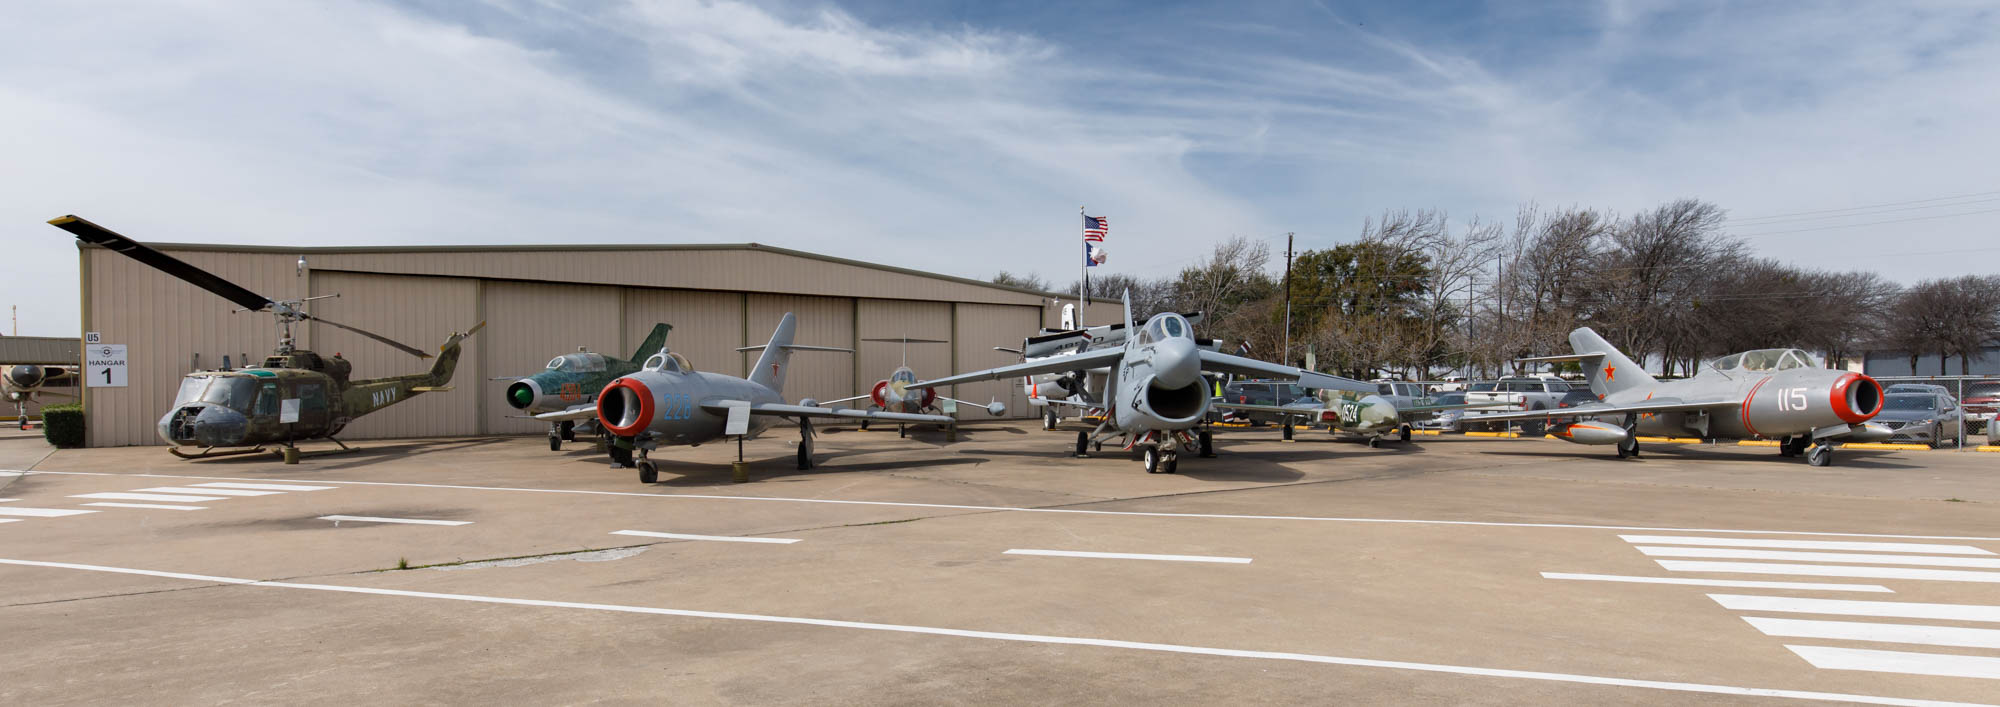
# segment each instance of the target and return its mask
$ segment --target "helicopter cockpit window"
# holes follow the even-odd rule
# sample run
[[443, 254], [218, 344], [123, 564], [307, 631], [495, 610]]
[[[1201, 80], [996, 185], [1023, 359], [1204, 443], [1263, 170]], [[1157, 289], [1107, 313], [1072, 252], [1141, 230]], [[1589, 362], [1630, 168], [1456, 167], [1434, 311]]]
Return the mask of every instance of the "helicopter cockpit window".
[[183, 379], [179, 390], [174, 400], [174, 406], [178, 407], [199, 400], [204, 389], [209, 383], [211, 378], [207, 376], [199, 376], [197, 377], [187, 377]]
[[202, 401], [219, 405], [241, 412], [248, 413], [257, 392], [258, 385], [256, 380], [246, 377], [227, 376], [213, 378], [200, 397]]
[[280, 395], [276, 383], [264, 383], [257, 397], [253, 414], [259, 417], [275, 416], [278, 412]]

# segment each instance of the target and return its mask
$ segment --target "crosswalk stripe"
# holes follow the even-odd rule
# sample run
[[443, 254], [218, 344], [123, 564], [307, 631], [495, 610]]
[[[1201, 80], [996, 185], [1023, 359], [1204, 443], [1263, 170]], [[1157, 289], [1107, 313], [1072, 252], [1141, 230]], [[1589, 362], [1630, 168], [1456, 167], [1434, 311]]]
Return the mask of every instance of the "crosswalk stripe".
[[621, 530], [610, 533], [614, 535], [671, 539], [772, 544], [790, 544], [799, 542], [799, 539], [759, 537], [724, 536], [700, 535], [633, 530]]
[[0, 507], [0, 515], [15, 516], [44, 517], [60, 517], [92, 513], [97, 512], [91, 510], [69, 509], [26, 508], [17, 507]]
[[2000, 568], [2000, 558], [1903, 555], [1847, 553], [1805, 552], [1722, 548], [1658, 547], [1643, 546], [1636, 548], [1647, 556], [1662, 557], [1715, 558], [1847, 563], [1865, 563], [1895, 565], [1914, 565], [1952, 567]]
[[206, 496], [115, 492], [105, 492], [74, 495], [69, 497], [74, 498], [117, 500], [176, 502], [197, 502], [227, 500], [224, 496]]
[[205, 489], [218, 488], [227, 488], [278, 491], [306, 491], [329, 490], [336, 488], [332, 486], [317, 486], [290, 484], [219, 482], [191, 484], [189, 486]]
[[1818, 668], [1825, 669], [1896, 673], [1935, 676], [2000, 679], [2000, 658], [1815, 646], [1786, 645], [1788, 649]]
[[1992, 622], [2000, 622], [2000, 606], [1805, 598], [1754, 595], [1708, 594], [1711, 599], [1730, 610], [1860, 616]]
[[97, 507], [172, 510], [182, 511], [203, 510], [206, 506], [200, 506], [165, 504], [106, 502], [93, 502], [82, 505]]
[[284, 492], [205, 488], [173, 487], [156, 487], [150, 488], [137, 489], [134, 491], [145, 493], [194, 494], [205, 494], [235, 497], [248, 497], [274, 495], [280, 495]]
[[1671, 571], [1719, 573], [1735, 573], [1921, 580], [2000, 583], [2000, 572], [1994, 572], [1887, 567], [1843, 566], [1771, 563], [1655, 560], [1664, 568]]
[[1941, 626], [1812, 620], [1760, 617], [1742, 617], [1766, 635], [1784, 637], [1830, 639], [1980, 648], [2000, 648], [2000, 630]]
[[1847, 591], [1881, 593], [1894, 593], [1891, 589], [1879, 585], [1857, 584], [1698, 579], [1682, 578], [1541, 572], [1543, 578], [1556, 579], [1701, 586], [1829, 591]]
[[471, 524], [471, 521], [461, 521], [422, 519], [412, 519], [339, 515], [322, 516], [318, 519], [335, 521], [337, 523], [342, 521], [359, 522], [453, 526]]
[[1663, 545], [1700, 545], [1722, 547], [1746, 547], [1846, 551], [1866, 551], [1966, 555], [1994, 555], [1995, 553], [1974, 546], [1914, 543], [1824, 541], [1804, 541], [1686, 536], [1620, 535], [1622, 539], [1634, 544]]
[[14, 518], [0, 518], [0, 523], [9, 523], [18, 522], [22, 519]]

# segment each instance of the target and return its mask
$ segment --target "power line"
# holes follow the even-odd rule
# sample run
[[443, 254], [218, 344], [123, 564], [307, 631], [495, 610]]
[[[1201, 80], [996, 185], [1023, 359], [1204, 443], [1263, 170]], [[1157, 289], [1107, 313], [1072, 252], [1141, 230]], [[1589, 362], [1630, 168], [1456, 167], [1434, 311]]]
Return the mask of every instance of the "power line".
[[1746, 237], [1776, 235], [1879, 225], [1957, 217], [1990, 213], [2000, 212], [2000, 208], [1952, 214], [1946, 214], [1898, 219], [1850, 224], [1831, 225], [1790, 230], [1737, 234]]
[[1995, 195], [2000, 195], [2000, 191], [1991, 191], [1963, 195], [1885, 203], [1852, 207], [1796, 212], [1755, 217], [1748, 217], [1730, 220], [1731, 223], [1784, 218], [1788, 217], [1871, 209], [1892, 206], [1900, 206], [1910, 204], [1926, 203]]
[[[1965, 206], [2000, 201], [2000, 197], [1994, 197], [1967, 201], [1958, 201], [1953, 203], [1935, 204], [1884, 209], [1848, 214], [1837, 214], [1778, 219], [1745, 225], [1752, 228], [1782, 224], [1787, 223], [1873, 216], [1898, 212]], [[1727, 223], [1737, 223], [1735, 220]]]

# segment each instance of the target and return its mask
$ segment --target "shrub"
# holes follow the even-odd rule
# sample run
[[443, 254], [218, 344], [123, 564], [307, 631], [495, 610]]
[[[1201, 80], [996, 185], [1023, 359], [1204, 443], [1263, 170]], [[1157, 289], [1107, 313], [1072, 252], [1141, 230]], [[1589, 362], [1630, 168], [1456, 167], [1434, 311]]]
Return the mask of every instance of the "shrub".
[[84, 417], [81, 405], [72, 403], [42, 407], [43, 428], [45, 439], [54, 446], [60, 448], [73, 448], [82, 447], [85, 442]]

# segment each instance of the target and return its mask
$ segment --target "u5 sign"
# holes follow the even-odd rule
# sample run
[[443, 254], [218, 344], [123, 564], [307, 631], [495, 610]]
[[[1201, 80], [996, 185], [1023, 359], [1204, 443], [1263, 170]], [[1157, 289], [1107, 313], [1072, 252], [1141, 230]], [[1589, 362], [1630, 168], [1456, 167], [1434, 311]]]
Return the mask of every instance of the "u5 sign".
[[86, 344], [85, 349], [85, 381], [87, 387], [127, 387], [127, 346], [122, 344]]

